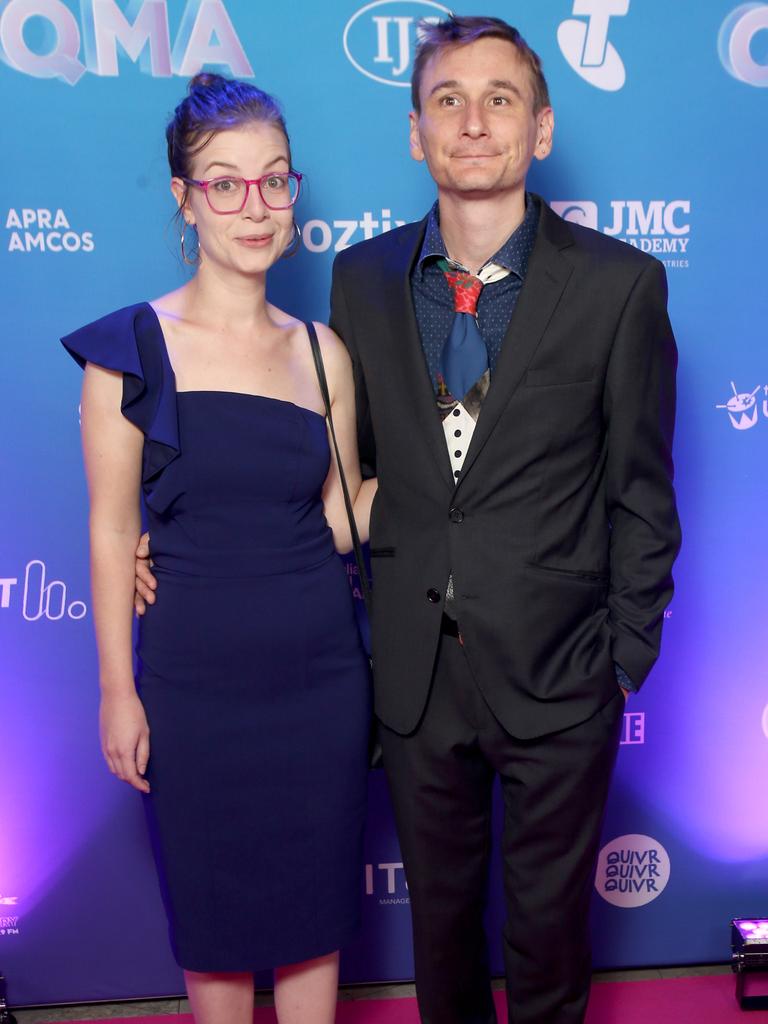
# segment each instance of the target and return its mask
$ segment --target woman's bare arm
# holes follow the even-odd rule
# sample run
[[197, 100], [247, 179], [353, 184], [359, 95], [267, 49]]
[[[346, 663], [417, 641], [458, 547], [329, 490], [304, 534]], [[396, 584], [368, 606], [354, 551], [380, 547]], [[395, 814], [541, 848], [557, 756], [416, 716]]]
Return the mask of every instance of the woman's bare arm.
[[[317, 324], [318, 336], [320, 340], [331, 399], [334, 427], [359, 534], [362, 542], [368, 541], [371, 508], [378, 484], [376, 478], [362, 481], [357, 444], [354, 387], [351, 360], [342, 342], [328, 327]], [[323, 489], [323, 498], [327, 520], [333, 532], [335, 546], [340, 553], [352, 550], [352, 541], [335, 454], [331, 441], [332, 465]]]
[[149, 732], [143, 708], [136, 692], [133, 675], [132, 634], [134, 580], [134, 554], [141, 526], [139, 500], [143, 435], [121, 414], [122, 374], [89, 363], [86, 368], [82, 396], [82, 434], [90, 503], [89, 521], [93, 607], [98, 651], [101, 694], [100, 721], [102, 748], [110, 770], [142, 792], [149, 791], [148, 783], [141, 777], [146, 769], [149, 755]]

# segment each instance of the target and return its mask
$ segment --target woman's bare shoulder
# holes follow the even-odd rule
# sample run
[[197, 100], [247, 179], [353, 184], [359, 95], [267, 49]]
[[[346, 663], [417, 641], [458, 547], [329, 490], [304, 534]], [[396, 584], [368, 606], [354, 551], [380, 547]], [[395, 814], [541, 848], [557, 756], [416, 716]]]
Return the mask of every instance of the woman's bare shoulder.
[[187, 285], [181, 287], [156, 298], [149, 300], [149, 304], [157, 315], [159, 319], [177, 322], [184, 319], [184, 313], [187, 303]]
[[348, 369], [351, 364], [350, 356], [341, 338], [327, 325], [319, 322], [313, 322], [317, 333], [324, 361], [333, 365], [340, 371]]

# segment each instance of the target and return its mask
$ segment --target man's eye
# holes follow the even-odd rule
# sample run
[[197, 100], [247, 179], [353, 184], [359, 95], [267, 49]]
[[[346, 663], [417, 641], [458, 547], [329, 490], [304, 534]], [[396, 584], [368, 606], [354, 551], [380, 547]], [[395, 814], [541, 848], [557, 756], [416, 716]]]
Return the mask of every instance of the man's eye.
[[499, 106], [507, 105], [509, 102], [508, 98], [504, 96], [494, 96], [491, 101], [492, 105]]
[[445, 96], [441, 98], [440, 102], [442, 106], [454, 106], [458, 105], [459, 101], [458, 97], [452, 96]]

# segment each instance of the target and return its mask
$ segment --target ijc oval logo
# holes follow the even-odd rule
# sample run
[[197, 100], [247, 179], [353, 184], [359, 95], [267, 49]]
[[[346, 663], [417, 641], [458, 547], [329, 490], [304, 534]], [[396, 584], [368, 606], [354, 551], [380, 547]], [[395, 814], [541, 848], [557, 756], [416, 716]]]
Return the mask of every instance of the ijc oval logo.
[[376, 0], [361, 8], [348, 20], [343, 33], [343, 43], [345, 54], [354, 67], [364, 75], [383, 84], [405, 87], [410, 86], [410, 73], [414, 44], [418, 39], [417, 22], [422, 21], [436, 23], [452, 13], [450, 9], [432, 0]]
[[760, 2], [743, 3], [731, 12], [723, 22], [718, 39], [718, 51], [722, 63], [728, 73], [741, 82], [758, 87], [768, 87], [768, 63], [756, 60], [754, 42], [759, 32], [768, 32], [768, 3]]

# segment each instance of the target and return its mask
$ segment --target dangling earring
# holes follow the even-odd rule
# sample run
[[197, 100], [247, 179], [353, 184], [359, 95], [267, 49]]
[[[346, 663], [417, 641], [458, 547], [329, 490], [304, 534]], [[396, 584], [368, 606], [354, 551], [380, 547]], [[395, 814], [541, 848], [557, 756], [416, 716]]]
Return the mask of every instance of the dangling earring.
[[197, 241], [197, 248], [193, 256], [188, 256], [185, 250], [185, 233], [188, 228], [192, 228], [196, 231], [196, 226], [185, 220], [181, 233], [180, 240], [181, 255], [184, 263], [188, 265], [196, 265], [200, 262], [199, 245], [199, 238]]
[[290, 258], [296, 254], [301, 247], [302, 238], [300, 228], [294, 219], [293, 226], [293, 238], [281, 255], [281, 258]]

